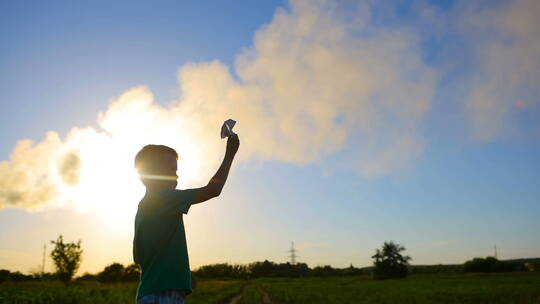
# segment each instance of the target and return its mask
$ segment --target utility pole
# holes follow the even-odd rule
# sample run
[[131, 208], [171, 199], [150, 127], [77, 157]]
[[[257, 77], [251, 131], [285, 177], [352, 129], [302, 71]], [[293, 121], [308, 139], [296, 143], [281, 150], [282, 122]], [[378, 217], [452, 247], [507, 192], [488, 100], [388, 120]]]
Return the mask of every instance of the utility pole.
[[45, 272], [45, 268], [46, 254], [46, 243], [44, 243], [43, 249], [42, 266], [42, 276]]
[[294, 246], [294, 242], [292, 242], [291, 245], [291, 249], [289, 251], [290, 253], [289, 258], [291, 258], [291, 264], [295, 265], [296, 263], [296, 258], [300, 257], [296, 254], [297, 251]]

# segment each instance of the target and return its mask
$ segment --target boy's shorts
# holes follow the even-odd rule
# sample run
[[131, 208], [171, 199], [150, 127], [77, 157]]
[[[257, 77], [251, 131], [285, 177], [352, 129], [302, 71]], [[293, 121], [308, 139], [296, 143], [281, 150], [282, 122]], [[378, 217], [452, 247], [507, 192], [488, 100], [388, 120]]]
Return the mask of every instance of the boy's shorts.
[[166, 290], [159, 292], [155, 293], [146, 295], [139, 299], [136, 303], [139, 304], [184, 304], [185, 292], [181, 290]]

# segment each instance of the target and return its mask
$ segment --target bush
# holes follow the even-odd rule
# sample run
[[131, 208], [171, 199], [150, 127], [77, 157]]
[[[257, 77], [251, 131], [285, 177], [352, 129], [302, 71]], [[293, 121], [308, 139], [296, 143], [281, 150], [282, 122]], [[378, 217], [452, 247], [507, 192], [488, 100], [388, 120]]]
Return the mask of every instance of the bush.
[[527, 269], [523, 263], [517, 262], [507, 262], [501, 261], [493, 257], [488, 257], [484, 258], [475, 258], [472, 260], [466, 262], [463, 266], [463, 272], [480, 272], [484, 273], [501, 272], [505, 272], [524, 271]]
[[530, 271], [535, 272], [540, 272], [540, 262], [529, 262], [525, 264], [526, 268]]
[[97, 275], [92, 274], [88, 273], [84, 273], [83, 275], [77, 278], [76, 277], [76, 281], [96, 281], [97, 279]]
[[248, 276], [247, 267], [242, 265], [232, 265], [225, 263], [221, 263], [219, 264], [215, 264], [202, 266], [194, 272], [197, 277], [202, 278], [245, 278]]
[[8, 277], [9, 281], [16, 282], [22, 282], [34, 280], [34, 278], [30, 275], [25, 275], [18, 271], [14, 272], [10, 272]]
[[342, 271], [339, 269], [332, 268], [331, 266], [327, 265], [323, 266], [318, 266], [314, 267], [311, 271], [312, 276], [320, 277], [324, 277], [337, 276], [342, 275]]
[[0, 270], [0, 283], [1, 283], [8, 280], [9, 278], [10, 272], [9, 270], [1, 269]]
[[463, 265], [447, 265], [439, 264], [437, 265], [418, 265], [410, 266], [409, 268], [409, 273], [420, 274], [444, 273], [451, 273], [462, 272], [463, 268]]
[[304, 263], [300, 263], [292, 264], [288, 262], [279, 264], [275, 263], [266, 260], [262, 262], [257, 262], [249, 264], [248, 269], [249, 273], [251, 277], [304, 277], [309, 275], [310, 271], [308, 265]]

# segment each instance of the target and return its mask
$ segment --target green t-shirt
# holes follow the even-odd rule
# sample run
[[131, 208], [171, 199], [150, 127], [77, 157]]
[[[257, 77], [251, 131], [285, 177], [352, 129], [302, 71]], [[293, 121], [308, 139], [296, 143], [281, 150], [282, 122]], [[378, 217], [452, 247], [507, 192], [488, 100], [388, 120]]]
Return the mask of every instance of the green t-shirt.
[[190, 294], [192, 287], [188, 255], [182, 213], [187, 213], [194, 197], [194, 190], [182, 190], [164, 189], [144, 196], [139, 205], [135, 220], [135, 230], [133, 246], [133, 255], [135, 263], [140, 265], [142, 271], [137, 293], [137, 299], [149, 294], [165, 290], [176, 289], [184, 290]]

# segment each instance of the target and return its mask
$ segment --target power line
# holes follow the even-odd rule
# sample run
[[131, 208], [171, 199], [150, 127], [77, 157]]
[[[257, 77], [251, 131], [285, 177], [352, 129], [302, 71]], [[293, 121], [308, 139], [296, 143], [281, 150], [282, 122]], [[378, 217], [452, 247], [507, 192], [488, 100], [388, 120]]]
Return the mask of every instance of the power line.
[[291, 260], [291, 264], [296, 264], [296, 260], [299, 256], [296, 253], [297, 251], [294, 246], [294, 242], [291, 243], [291, 248], [288, 252], [291, 254], [288, 256]]
[[46, 273], [45, 272], [45, 268], [46, 256], [46, 243], [44, 243], [43, 249], [42, 266], [42, 274]]

